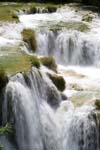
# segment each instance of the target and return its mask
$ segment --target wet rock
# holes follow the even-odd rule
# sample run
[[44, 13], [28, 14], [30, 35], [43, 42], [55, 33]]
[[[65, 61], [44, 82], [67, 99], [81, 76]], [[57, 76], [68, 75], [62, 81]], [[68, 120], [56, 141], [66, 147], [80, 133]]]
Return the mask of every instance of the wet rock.
[[52, 81], [59, 91], [64, 91], [66, 86], [66, 85], [65, 81], [63, 77], [56, 74], [48, 74], [49, 77]]
[[30, 49], [34, 52], [35, 52], [37, 47], [37, 43], [35, 35], [35, 32], [31, 29], [24, 29], [21, 34], [22, 34], [23, 40], [23, 41], [27, 43]]
[[57, 66], [54, 58], [50, 56], [51, 57], [44, 57], [40, 58], [40, 62], [45, 66], [50, 69], [56, 72], [57, 72]]
[[68, 99], [68, 98], [65, 94], [61, 93], [61, 99], [64, 101]]

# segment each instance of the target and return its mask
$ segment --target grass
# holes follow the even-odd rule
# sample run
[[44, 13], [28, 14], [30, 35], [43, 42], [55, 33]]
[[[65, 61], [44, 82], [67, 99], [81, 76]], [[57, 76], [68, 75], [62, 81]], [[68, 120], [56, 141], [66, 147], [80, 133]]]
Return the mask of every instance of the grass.
[[28, 56], [24, 54], [14, 54], [16, 55], [5, 56], [4, 58], [4, 56], [0, 58], [0, 69], [1, 67], [4, 71], [5, 69], [5, 72], [9, 75], [15, 74], [15, 73], [24, 71], [31, 67], [31, 63]]

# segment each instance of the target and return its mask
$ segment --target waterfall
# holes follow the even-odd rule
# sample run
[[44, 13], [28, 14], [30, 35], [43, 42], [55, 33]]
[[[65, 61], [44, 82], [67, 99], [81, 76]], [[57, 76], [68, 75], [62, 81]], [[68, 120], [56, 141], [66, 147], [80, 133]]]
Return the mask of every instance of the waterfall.
[[[91, 65], [100, 67], [100, 39], [98, 36], [98, 34], [90, 33], [84, 33], [77, 31], [68, 31], [64, 30], [58, 31], [50, 31], [48, 30], [44, 32], [39, 32], [37, 35], [37, 40], [38, 44], [37, 53], [38, 55], [49, 56], [49, 55], [54, 56], [58, 63], [68, 65], [78, 65], [89, 66]], [[43, 42], [44, 41], [46, 42]]]
[[8, 122], [12, 122], [14, 124], [16, 133], [15, 133], [18, 146], [18, 149], [21, 150], [57, 150], [99, 150], [98, 134], [98, 130], [96, 116], [94, 111], [93, 113], [93, 108], [85, 106], [81, 108], [74, 110], [76, 109], [71, 108], [65, 103], [64, 107], [68, 107], [69, 111], [60, 111], [58, 110], [62, 109], [62, 105], [61, 104], [59, 108], [53, 109], [53, 104], [48, 103], [47, 99], [52, 100], [50, 99], [49, 99], [48, 90], [52, 89], [52, 86], [55, 90], [51, 92], [57, 93], [57, 97], [56, 101], [61, 102], [61, 98], [60, 94], [57, 90], [56, 88], [51, 81], [43, 71], [39, 72], [38, 69], [34, 68], [32, 70], [25, 75], [23, 75], [20, 73], [15, 76], [11, 78], [6, 88], [5, 95], [4, 105], [3, 110], [3, 121], [4, 123]]
[[[51, 115], [49, 111], [50, 107], [45, 105], [48, 105], [43, 102], [47, 103], [46, 101], [47, 95], [44, 95], [47, 93], [46, 90], [50, 90], [47, 87], [46, 83], [43, 83], [41, 76], [36, 69], [33, 69], [33, 70], [26, 79], [27, 79], [27, 85], [24, 78], [20, 73], [11, 79], [8, 84], [6, 88], [5, 99], [4, 103], [3, 112], [4, 122], [11, 121], [14, 125], [15, 123], [16, 136], [19, 149], [20, 150], [43, 150], [44, 148], [52, 150], [60, 149], [57, 143], [59, 143], [57, 139], [59, 139], [59, 135], [57, 138], [58, 131], [56, 127], [56, 123], [54, 122], [53, 121]], [[60, 97], [60, 96], [58, 92], [58, 101]], [[53, 86], [55, 90], [54, 92], [56, 92], [57, 91], [55, 87]], [[47, 108], [44, 107], [48, 107], [48, 112], [46, 112]], [[42, 88], [40, 84], [40, 83], [42, 82]], [[51, 139], [51, 143], [49, 143], [48, 144], [48, 140], [50, 142]], [[45, 133], [42, 132], [45, 130]]]
[[[51, 13], [48, 13], [50, 9], [44, 8], [40, 8], [36, 7], [34, 10], [27, 10], [18, 12], [20, 23], [7, 23], [1, 24], [0, 31], [1, 35], [0, 40], [0, 51], [2, 56], [11, 53], [11, 47], [13, 53], [18, 50], [23, 51], [29, 55], [30, 55], [27, 44], [22, 39], [21, 33], [24, 28], [30, 28], [35, 30], [36, 34], [37, 47], [36, 54], [38, 56], [53, 56], [56, 60], [58, 64], [65, 65], [58, 67], [57, 73], [45, 68], [41, 64], [39, 69], [33, 67], [25, 72], [17, 73], [16, 75], [9, 77], [9, 81], [4, 90], [4, 98], [2, 111], [2, 115], [3, 121], [2, 125], [6, 125], [6, 123], [10, 123], [13, 127], [14, 131], [14, 141], [16, 146], [16, 150], [100, 150], [100, 140], [99, 142], [100, 135], [99, 130], [99, 126], [96, 114], [97, 112], [94, 106], [94, 102], [98, 96], [100, 99], [100, 81], [99, 72], [97, 68], [93, 70], [87, 66], [100, 67], [100, 25], [100, 19], [93, 18], [93, 22], [89, 23], [83, 24], [89, 26], [89, 31], [83, 32], [79, 29], [69, 28], [63, 26], [68, 24], [66, 23], [75, 22], [76, 25], [82, 23], [82, 18], [83, 12], [77, 12], [77, 10], [70, 9], [65, 7], [59, 8]], [[63, 74], [62, 75], [66, 81], [66, 88], [64, 92], [59, 91], [50, 78], [48, 73], [55, 76]], [[9, 142], [7, 136], [1, 137], [0, 135], [0, 143], [5, 145], [5, 150], [10, 150], [10, 148], [13, 144]], [[66, 101], [66, 90], [69, 90], [69, 94], [75, 92], [77, 98], [78, 95], [78, 100], [74, 102], [69, 95]], [[91, 96], [93, 93], [92, 101], [85, 101], [84, 95], [88, 97], [88, 91]], [[82, 100], [82, 104], [78, 106], [75, 105], [79, 100], [80, 104]], [[86, 84], [86, 89], [80, 86], [81, 82], [82, 85]], [[33, 14], [29, 15], [31, 12], [29, 11], [33, 11]], [[72, 67], [71, 69], [67, 67], [68, 65]], [[77, 68], [79, 72], [75, 72]], [[95, 74], [92, 74], [94, 70], [95, 70]], [[81, 101], [81, 94], [83, 98]], [[86, 68], [80, 66], [86, 66]], [[62, 67], [62, 70], [58, 69]], [[92, 85], [94, 89], [92, 91]], [[96, 98], [96, 94], [98, 95]]]

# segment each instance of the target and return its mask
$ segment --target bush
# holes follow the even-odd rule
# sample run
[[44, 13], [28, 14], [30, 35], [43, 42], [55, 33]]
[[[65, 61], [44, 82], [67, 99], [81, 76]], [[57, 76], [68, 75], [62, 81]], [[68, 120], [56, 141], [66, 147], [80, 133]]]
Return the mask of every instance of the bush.
[[56, 72], [57, 72], [57, 66], [55, 61], [53, 57], [42, 57], [44, 58], [40, 58], [40, 62], [45, 66], [50, 69]]
[[27, 43], [30, 49], [34, 52], [36, 51], [37, 47], [37, 43], [35, 35], [35, 32], [31, 29], [24, 29], [21, 33], [23, 37], [23, 41]]
[[0, 70], [0, 90], [1, 90], [5, 87], [8, 82], [8, 78], [5, 72], [3, 71], [5, 70]]
[[41, 67], [40, 66], [40, 60], [35, 56], [29, 56], [30, 61], [32, 65], [33, 66], [37, 68]]
[[64, 85], [66, 85], [65, 81], [63, 77], [55, 74], [48, 74], [49, 77], [52, 81], [59, 91], [64, 91], [66, 86]]

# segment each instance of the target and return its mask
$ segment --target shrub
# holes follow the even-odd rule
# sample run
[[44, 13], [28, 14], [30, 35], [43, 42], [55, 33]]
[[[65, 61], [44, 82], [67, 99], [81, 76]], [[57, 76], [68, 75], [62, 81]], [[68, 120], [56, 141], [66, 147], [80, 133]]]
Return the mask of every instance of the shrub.
[[44, 58], [40, 58], [41, 63], [48, 68], [56, 72], [57, 72], [57, 66], [54, 58], [52, 57], [42, 57]]
[[21, 33], [23, 37], [23, 41], [27, 43], [30, 49], [34, 52], [36, 51], [37, 47], [37, 43], [35, 35], [35, 32], [31, 29], [24, 29]]

